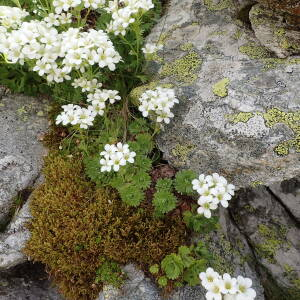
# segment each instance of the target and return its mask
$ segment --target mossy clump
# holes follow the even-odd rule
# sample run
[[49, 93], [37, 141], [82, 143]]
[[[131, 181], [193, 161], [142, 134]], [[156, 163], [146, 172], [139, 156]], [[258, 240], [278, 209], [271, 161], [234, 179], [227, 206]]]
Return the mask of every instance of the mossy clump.
[[51, 153], [46, 157], [44, 170], [45, 182], [34, 191], [30, 205], [33, 218], [29, 226], [31, 237], [24, 251], [31, 259], [44, 263], [49, 273], [66, 299], [87, 300], [96, 298], [104, 283], [101, 278], [109, 282], [110, 273], [102, 271], [108, 263], [122, 263], [135, 262], [146, 269], [150, 265], [160, 262], [164, 256], [175, 251], [185, 240], [185, 228], [179, 216], [172, 216], [162, 219], [154, 219], [151, 205], [144, 203], [138, 208], [134, 208], [124, 205], [115, 190], [99, 188], [86, 179], [81, 159], [77, 157], [64, 157], [56, 153]]
[[263, 46], [259, 45], [257, 45], [254, 43], [249, 43], [239, 47], [239, 51], [247, 56], [252, 59], [260, 59], [267, 58], [271, 57], [271, 53]]

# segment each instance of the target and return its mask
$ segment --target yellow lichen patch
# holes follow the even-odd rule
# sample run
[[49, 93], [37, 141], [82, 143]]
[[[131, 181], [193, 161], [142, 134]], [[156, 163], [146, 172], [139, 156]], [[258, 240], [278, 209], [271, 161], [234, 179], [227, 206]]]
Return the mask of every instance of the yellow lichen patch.
[[295, 136], [294, 138], [280, 143], [275, 147], [274, 151], [279, 155], [285, 155], [289, 154], [291, 148], [293, 148], [296, 152], [300, 152], [300, 111], [290, 112], [284, 112], [277, 108], [272, 108], [262, 115], [265, 121], [266, 126], [271, 128], [277, 124], [283, 124], [290, 128], [294, 132]]
[[280, 249], [282, 247], [287, 247], [285, 239], [286, 229], [284, 226], [280, 226], [279, 229], [269, 227], [261, 223], [258, 227], [258, 231], [260, 235], [263, 239], [263, 243], [259, 244], [255, 246], [258, 252], [266, 259], [271, 263], [275, 263], [275, 257], [276, 251]]
[[120, 200], [116, 191], [105, 188], [98, 188], [85, 177], [82, 161], [79, 157], [64, 157], [55, 152], [51, 152], [45, 160], [44, 174], [45, 182], [33, 192], [30, 205], [33, 218], [28, 226], [31, 232], [31, 237], [26, 246], [24, 252], [35, 261], [39, 261], [45, 264], [48, 271], [66, 299], [77, 300], [91, 300], [97, 297], [102, 287], [102, 282], [95, 282], [96, 272], [106, 262], [128, 263], [135, 262], [142, 267], [147, 268], [152, 264], [159, 263], [165, 255], [175, 252], [180, 245], [185, 242], [185, 228], [180, 216], [173, 216], [163, 219], [154, 219], [151, 204], [145, 202], [138, 208], [129, 207]]
[[183, 145], [177, 144], [171, 151], [174, 156], [178, 158], [180, 162], [186, 162], [187, 158], [188, 160], [188, 156], [190, 153], [196, 147], [193, 145]]
[[185, 83], [191, 84], [192, 83], [196, 80], [198, 76], [196, 72], [199, 67], [200, 67], [202, 63], [202, 60], [196, 51], [191, 51], [190, 52], [182, 57], [164, 65], [160, 74], [162, 77], [173, 76], [180, 82]]
[[230, 82], [229, 78], [225, 78], [221, 80], [220, 81], [213, 85], [212, 90], [214, 94], [220, 97], [226, 97], [228, 94], [228, 86]]
[[194, 46], [193, 43], [189, 42], [189, 43], [182, 44], [180, 47], [180, 49], [184, 51], [188, 51], [192, 50]]
[[213, 11], [217, 11], [221, 10], [226, 9], [232, 6], [233, 4], [232, 0], [220, 0], [217, 4], [215, 1], [211, 0], [204, 0], [204, 4], [206, 5], [209, 10]]
[[266, 58], [270, 57], [271, 54], [270, 53], [266, 48], [260, 45], [258, 45], [254, 43], [249, 43], [239, 47], [239, 51], [247, 56], [252, 59], [259, 59]]
[[239, 112], [239, 113], [227, 115], [226, 117], [230, 120], [230, 122], [235, 124], [240, 122], [247, 123], [255, 114], [251, 112]]

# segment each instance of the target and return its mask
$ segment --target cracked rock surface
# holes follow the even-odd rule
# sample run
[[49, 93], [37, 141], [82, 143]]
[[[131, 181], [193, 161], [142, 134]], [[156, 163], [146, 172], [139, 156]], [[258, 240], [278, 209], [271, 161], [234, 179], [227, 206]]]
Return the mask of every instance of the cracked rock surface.
[[158, 139], [158, 145], [164, 154], [164, 158], [174, 166], [181, 169], [191, 168], [200, 173], [219, 172], [238, 187], [254, 186], [257, 182], [267, 185], [297, 176], [300, 172], [299, 162], [300, 158], [299, 129], [300, 103], [299, 97], [300, 91], [300, 56], [281, 60], [261, 44], [248, 24], [244, 23], [238, 18], [238, 7], [235, 1], [172, 0], [166, 14], [154, 28], [148, 38], [148, 42], [161, 43], [165, 46], [150, 63], [149, 72], [153, 74], [153, 87], [164, 84], [175, 88], [180, 102], [173, 110], [175, 116]]
[[19, 95], [12, 95], [6, 96], [2, 95], [0, 99], [0, 196], [0, 225], [7, 222], [13, 206], [15, 197], [23, 190], [31, 187], [34, 183], [40, 172], [42, 165], [42, 157], [46, 154], [46, 150], [38, 139], [48, 129], [47, 110], [48, 102], [42, 99], [38, 99]]

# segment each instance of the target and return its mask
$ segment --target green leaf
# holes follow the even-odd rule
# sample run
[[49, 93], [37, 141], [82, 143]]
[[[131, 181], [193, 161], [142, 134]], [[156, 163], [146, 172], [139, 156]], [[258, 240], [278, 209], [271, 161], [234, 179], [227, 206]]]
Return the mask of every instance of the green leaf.
[[176, 254], [172, 253], [173, 254], [168, 255], [162, 260], [161, 265], [162, 269], [165, 273], [167, 277], [168, 278], [173, 280], [178, 278], [182, 273], [184, 268], [184, 265], [182, 260], [181, 257]]
[[135, 186], [130, 184], [128, 184], [118, 188], [122, 201], [128, 205], [136, 207], [137, 206], [144, 200], [144, 194], [142, 191], [142, 190]]
[[145, 118], [138, 118], [129, 124], [128, 129], [131, 134], [135, 135], [140, 133], [149, 131], [149, 127]]
[[133, 176], [132, 180], [133, 184], [140, 188], [140, 189], [144, 190], [148, 188], [150, 186], [151, 182], [151, 178], [149, 174], [142, 170], [135, 173], [137, 174]]
[[173, 185], [173, 181], [171, 179], [165, 178], [163, 179], [158, 179], [158, 180], [155, 187], [158, 192], [160, 190], [171, 191]]
[[178, 253], [179, 255], [182, 259], [184, 266], [185, 267], [189, 267], [193, 264], [195, 260], [191, 255], [192, 252], [190, 248], [186, 246], [181, 246], [180, 248], [179, 246]]
[[193, 181], [196, 177], [197, 179], [197, 175], [194, 171], [190, 170], [185, 170], [178, 172], [176, 175], [174, 184], [175, 188], [179, 193], [184, 194], [190, 195], [195, 193], [192, 187], [192, 179]]
[[112, 285], [116, 287], [120, 287], [122, 284], [124, 280], [124, 276], [122, 275], [122, 271], [119, 265], [115, 262], [109, 261], [105, 261], [96, 272], [97, 276], [96, 277], [96, 283], [103, 282], [101, 283]]
[[184, 271], [183, 276], [184, 281], [185, 281], [191, 286], [195, 286], [200, 284], [199, 275], [199, 273], [204, 272], [206, 268], [206, 260], [202, 259], [200, 260], [196, 260]]
[[151, 152], [153, 148], [154, 144], [153, 145], [153, 140], [151, 135], [147, 133], [141, 133], [143, 134], [138, 134], [136, 137], [136, 141], [138, 145], [139, 152], [142, 153], [147, 154]]
[[162, 214], [164, 214], [172, 210], [176, 207], [177, 199], [171, 192], [164, 190], [160, 190], [155, 193], [153, 199], [153, 204], [155, 208], [155, 213], [159, 216]]
[[187, 211], [185, 212], [184, 213], [184, 222], [186, 223], [187, 227], [196, 232], [201, 233], [209, 233], [209, 232], [217, 229], [218, 221], [218, 217], [205, 218], [203, 215], [195, 214], [194, 215], [191, 211]]
[[158, 278], [158, 283], [160, 287], [164, 287], [167, 286], [168, 282], [168, 279], [164, 276], [162, 276]]
[[149, 271], [153, 274], [157, 274], [159, 271], [159, 265], [157, 264], [153, 265], [149, 268]]

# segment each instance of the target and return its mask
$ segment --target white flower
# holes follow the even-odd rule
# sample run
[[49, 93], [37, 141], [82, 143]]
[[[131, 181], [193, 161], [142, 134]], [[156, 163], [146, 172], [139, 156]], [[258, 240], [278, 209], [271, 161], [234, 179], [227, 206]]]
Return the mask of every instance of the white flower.
[[157, 45], [149, 43], [147, 43], [144, 48], [142, 48], [143, 53], [148, 54], [152, 54], [157, 52], [157, 51], [162, 49], [163, 47], [163, 45]]
[[256, 293], [254, 289], [251, 288], [252, 284], [252, 280], [248, 278], [245, 278], [241, 276], [238, 276], [237, 279], [237, 288], [238, 292], [236, 298], [236, 300], [252, 300], [256, 297]]
[[199, 214], [203, 214], [206, 218], [211, 218], [211, 210], [213, 210], [217, 209], [217, 204], [218, 204], [212, 196], [211, 195], [209, 196], [201, 196], [198, 200], [198, 204], [200, 205], [197, 210], [198, 215]]
[[112, 168], [115, 172], [119, 171], [119, 170], [121, 166], [125, 166], [127, 162], [132, 163], [134, 163], [134, 157], [136, 156], [136, 152], [130, 151], [129, 146], [128, 144], [123, 144], [119, 142], [116, 145], [112, 144], [113, 145], [106, 144], [103, 151], [99, 154], [104, 158], [100, 159], [101, 171], [102, 172], [106, 172], [106, 171], [110, 172]]
[[222, 206], [226, 208], [229, 206], [228, 201], [232, 198], [230, 194], [227, 193], [225, 187], [221, 186], [217, 186], [216, 188], [212, 188], [211, 190], [211, 194], [213, 195], [217, 202], [217, 203], [221, 203]]
[[209, 300], [222, 300], [222, 296], [221, 292], [223, 284], [223, 281], [218, 279], [217, 279], [213, 281], [212, 284], [209, 285], [207, 289], [208, 290], [206, 294], [206, 299]]
[[208, 175], [206, 178], [207, 182], [208, 182], [209, 186], [214, 187], [219, 186], [223, 186], [227, 185], [227, 181], [224, 177], [219, 175], [220, 174], [214, 173], [212, 175]]
[[207, 185], [207, 180], [206, 182], [205, 176], [204, 174], [200, 174], [198, 179], [194, 179], [192, 182], [193, 188], [193, 190], [196, 190], [199, 194], [199, 190], [203, 188], [204, 185]]
[[236, 300], [236, 294], [225, 294], [224, 296], [224, 300]]
[[236, 286], [237, 281], [236, 278], [232, 278], [229, 274], [225, 273], [224, 273], [222, 277], [223, 277], [223, 285], [222, 290], [221, 290], [223, 294], [235, 294], [237, 291], [237, 284]]
[[175, 116], [171, 111], [171, 109], [174, 105], [174, 104], [179, 102], [175, 95], [174, 90], [166, 88], [159, 87], [154, 90], [147, 90], [140, 96], [139, 100], [140, 104], [138, 108], [142, 113], [145, 118], [149, 116], [156, 119], [157, 122], [164, 122], [167, 124], [171, 121], [169, 120]]
[[201, 272], [199, 275], [200, 281], [201, 279], [201, 283], [207, 290], [211, 286], [213, 282], [220, 279], [220, 277], [219, 273], [215, 272], [211, 267], [207, 268], [206, 272]]

